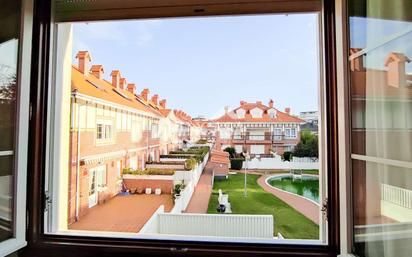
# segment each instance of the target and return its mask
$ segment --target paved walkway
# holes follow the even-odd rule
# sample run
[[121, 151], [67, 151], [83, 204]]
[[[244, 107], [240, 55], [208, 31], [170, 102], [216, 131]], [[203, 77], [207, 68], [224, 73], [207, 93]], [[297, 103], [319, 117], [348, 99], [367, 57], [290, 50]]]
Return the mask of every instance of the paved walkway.
[[270, 186], [265, 183], [266, 178], [273, 175], [262, 175], [258, 180], [258, 184], [266, 191], [274, 195], [288, 204], [293, 208], [317, 224], [319, 224], [320, 207], [316, 204], [302, 197], [291, 194], [275, 188]]
[[77, 222], [70, 225], [68, 229], [79, 230], [104, 231], [125, 232], [139, 232], [140, 230], [161, 204], [165, 206], [165, 212], [170, 212], [174, 205], [171, 194], [155, 195], [147, 195], [143, 194], [139, 195], [115, 196], [107, 202], [94, 207]]
[[212, 168], [207, 166], [206, 166], [199, 180], [194, 192], [188, 205], [185, 212], [188, 213], [207, 213], [209, 201], [212, 191]]

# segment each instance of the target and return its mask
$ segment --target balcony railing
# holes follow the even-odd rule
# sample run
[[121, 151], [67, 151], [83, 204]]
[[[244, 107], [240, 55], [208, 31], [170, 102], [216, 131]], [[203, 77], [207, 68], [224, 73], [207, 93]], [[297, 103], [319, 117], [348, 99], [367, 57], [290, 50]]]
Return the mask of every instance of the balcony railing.
[[265, 141], [263, 140], [270, 141], [281, 141], [287, 138], [283, 135], [268, 135], [270, 134], [262, 135], [252, 135], [246, 134], [248, 135], [233, 135], [231, 139], [236, 140], [246, 140], [261, 141]]

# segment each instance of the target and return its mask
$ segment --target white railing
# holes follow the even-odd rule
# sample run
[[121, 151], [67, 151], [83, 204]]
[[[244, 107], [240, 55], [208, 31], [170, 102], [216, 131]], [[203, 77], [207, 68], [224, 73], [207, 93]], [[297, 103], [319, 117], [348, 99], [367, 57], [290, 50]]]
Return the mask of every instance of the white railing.
[[403, 188], [381, 183], [381, 200], [384, 200], [398, 205], [407, 208], [412, 209], [412, 190], [408, 190]]
[[239, 215], [217, 214], [181, 214], [159, 213], [159, 234], [185, 235], [202, 236], [231, 237], [256, 238], [273, 238], [273, 234], [274, 224], [272, 215]]

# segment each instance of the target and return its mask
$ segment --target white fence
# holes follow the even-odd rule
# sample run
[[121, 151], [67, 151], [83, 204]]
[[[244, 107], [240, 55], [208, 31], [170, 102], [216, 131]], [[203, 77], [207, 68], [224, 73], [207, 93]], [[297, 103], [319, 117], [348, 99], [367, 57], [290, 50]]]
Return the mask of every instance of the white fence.
[[314, 163], [318, 162], [318, 158], [310, 157], [292, 157], [292, 162], [301, 162]]
[[205, 167], [209, 157], [209, 152], [205, 157], [202, 163], [201, 163], [194, 169], [190, 171], [176, 171], [174, 175], [174, 179], [175, 183], [180, 183], [183, 179], [185, 183], [185, 188], [181, 192], [179, 198], [175, 199], [174, 206], [170, 213], [180, 213], [186, 209], [190, 201], [196, 186], [199, 180], [204, 168]]
[[409, 209], [412, 209], [412, 191], [402, 188], [386, 184], [381, 184], [381, 200], [387, 201], [398, 205]]
[[158, 217], [150, 220], [152, 222], [146, 226], [138, 233], [147, 234], [183, 235], [192, 236], [212, 236], [216, 237], [243, 238], [262, 238], [273, 239], [274, 223], [272, 215], [239, 215], [217, 214], [182, 214], [156, 213]]
[[314, 161], [301, 161], [299, 157], [299, 160], [288, 162], [290, 161], [282, 161], [281, 157], [278, 155], [273, 157], [267, 158], [261, 157], [263, 158], [253, 158], [253, 159], [246, 162], [243, 162], [243, 168], [247, 167], [249, 169], [284, 169], [288, 170], [293, 169], [299, 169], [306, 170], [319, 169], [319, 163], [318, 161], [312, 162]]

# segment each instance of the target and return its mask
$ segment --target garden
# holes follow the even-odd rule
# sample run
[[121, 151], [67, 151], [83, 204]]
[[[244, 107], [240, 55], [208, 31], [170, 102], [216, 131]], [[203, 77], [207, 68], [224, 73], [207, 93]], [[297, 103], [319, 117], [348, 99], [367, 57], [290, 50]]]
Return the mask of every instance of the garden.
[[251, 174], [247, 174], [247, 197], [244, 196], [244, 174], [239, 173], [237, 174], [231, 174], [227, 180], [214, 181], [213, 191], [209, 202], [208, 213], [217, 214], [218, 198], [218, 190], [222, 189], [223, 192], [229, 195], [229, 200], [231, 204], [231, 209], [233, 214], [269, 214], [274, 216], [274, 237], [280, 232], [285, 239], [319, 239], [319, 226], [278, 198], [262, 189], [257, 182], [261, 175]]

